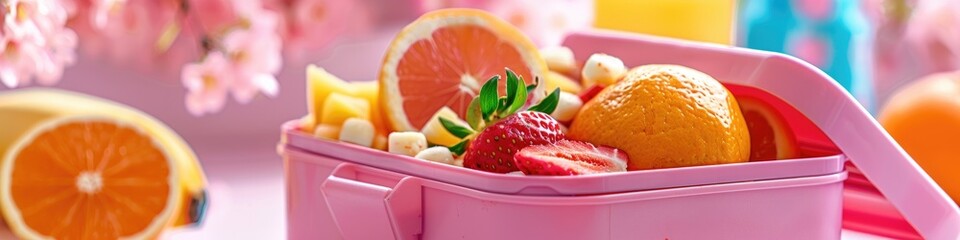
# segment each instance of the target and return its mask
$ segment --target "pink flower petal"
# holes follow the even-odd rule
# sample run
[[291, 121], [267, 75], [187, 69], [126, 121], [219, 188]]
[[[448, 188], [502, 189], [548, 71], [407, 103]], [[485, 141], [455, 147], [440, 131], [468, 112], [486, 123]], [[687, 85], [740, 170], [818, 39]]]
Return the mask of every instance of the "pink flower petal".
[[203, 62], [184, 65], [181, 75], [181, 81], [188, 91], [185, 103], [188, 111], [197, 116], [207, 113], [212, 113], [221, 110], [225, 103], [228, 91], [234, 80], [234, 76], [229, 64], [225, 56], [219, 52], [212, 52], [205, 58]]
[[278, 93], [279, 89], [279, 85], [277, 79], [273, 75], [267, 74], [259, 74], [254, 77], [252, 81], [259, 91], [264, 93], [267, 97], [276, 97]]
[[15, 69], [13, 69], [9, 66], [4, 65], [0, 65], [0, 80], [6, 87], [10, 88], [14, 88], [18, 87], [20, 81]]

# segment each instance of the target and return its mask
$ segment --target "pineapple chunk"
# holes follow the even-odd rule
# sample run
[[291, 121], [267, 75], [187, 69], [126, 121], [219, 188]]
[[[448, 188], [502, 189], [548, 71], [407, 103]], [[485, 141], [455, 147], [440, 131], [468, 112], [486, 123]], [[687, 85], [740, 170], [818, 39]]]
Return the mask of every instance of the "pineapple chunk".
[[358, 118], [366, 120], [370, 120], [370, 108], [369, 104], [366, 100], [337, 93], [330, 93], [323, 103], [322, 110], [318, 124], [327, 124], [337, 126], [342, 125], [345, 120], [351, 118]]
[[576, 68], [576, 64], [574, 54], [570, 48], [564, 47], [548, 47], [540, 50], [540, 53], [547, 65], [549, 70], [564, 73], [573, 73]]
[[315, 117], [311, 114], [307, 114], [299, 119], [298, 124], [299, 129], [303, 132], [309, 133], [313, 133], [316, 125], [315, 121], [316, 121]]
[[314, 127], [313, 135], [317, 138], [324, 139], [328, 139], [333, 140], [338, 139], [340, 133], [341, 127], [337, 125], [319, 124]]
[[572, 79], [562, 74], [553, 71], [549, 71], [546, 76], [544, 83], [546, 87], [547, 92], [551, 92], [558, 87], [561, 91], [575, 94], [579, 94], [582, 90], [582, 88], [579, 83]]
[[388, 139], [386, 135], [382, 133], [377, 133], [374, 139], [372, 148], [384, 151], [388, 150], [387, 149]]
[[339, 93], [345, 95], [352, 96], [356, 94], [352, 87], [347, 83], [339, 78], [329, 73], [322, 68], [313, 65], [309, 65], [306, 70], [307, 81], [306, 85], [307, 91], [307, 104], [309, 112], [314, 118], [313, 124], [319, 124], [323, 114], [323, 106], [327, 97], [332, 93]]
[[439, 120], [439, 117], [442, 117], [466, 128], [470, 128], [466, 122], [460, 119], [454, 111], [447, 107], [443, 107], [434, 114], [421, 131], [426, 137], [427, 141], [434, 144], [445, 146], [451, 146], [455, 145], [461, 141], [461, 139], [455, 136], [445, 129]]
[[378, 133], [386, 134], [387, 132], [386, 125], [384, 120], [380, 102], [379, 101], [379, 82], [375, 81], [367, 81], [365, 82], [355, 82], [351, 83], [355, 92], [355, 96], [367, 100], [370, 105], [370, 120]]

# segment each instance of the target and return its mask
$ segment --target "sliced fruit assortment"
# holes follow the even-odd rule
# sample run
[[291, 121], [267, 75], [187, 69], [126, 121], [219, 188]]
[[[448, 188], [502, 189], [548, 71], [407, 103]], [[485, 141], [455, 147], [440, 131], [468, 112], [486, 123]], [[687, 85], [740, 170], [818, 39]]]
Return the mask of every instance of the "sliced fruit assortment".
[[[449, 133], [465, 139], [459, 143], [449, 147], [453, 154], [462, 155], [464, 167], [495, 173], [510, 173], [520, 171], [527, 175], [575, 175], [626, 171], [626, 154], [591, 154], [590, 150], [599, 149], [588, 143], [570, 141], [566, 140], [560, 123], [549, 114], [556, 110], [562, 96], [560, 90], [556, 89], [542, 101], [526, 110], [520, 110], [526, 99], [528, 89], [533, 90], [535, 86], [524, 86], [521, 78], [507, 68], [506, 73], [506, 95], [498, 96], [496, 87], [500, 81], [500, 76], [494, 76], [482, 88], [478, 97], [473, 100], [467, 110], [467, 122], [470, 128], [464, 127], [442, 117], [438, 119]], [[550, 152], [564, 152], [568, 150], [578, 150], [577, 154], [551, 154]], [[604, 153], [616, 153], [620, 150], [603, 147]], [[572, 95], [567, 98], [579, 99]]]
[[718, 81], [697, 70], [675, 65], [649, 65], [630, 69], [616, 56], [594, 52], [579, 66], [572, 50], [564, 47], [551, 47], [538, 50], [516, 29], [497, 18], [478, 10], [448, 9], [426, 14], [402, 30], [387, 50], [376, 86], [369, 83], [347, 83], [315, 66], [308, 68], [311, 113], [301, 120], [301, 129], [316, 136], [379, 149], [424, 160], [489, 172], [516, 175], [576, 175], [774, 159], [795, 157], [795, 138], [776, 111], [762, 102], [745, 99], [740, 102]]
[[317, 66], [309, 65], [306, 72], [307, 78], [307, 104], [310, 112], [300, 120], [300, 129], [319, 138], [342, 140], [356, 144], [383, 150], [386, 150], [386, 136], [388, 132], [383, 120], [381, 106], [379, 99], [379, 85], [376, 81], [358, 82], [347, 82]]

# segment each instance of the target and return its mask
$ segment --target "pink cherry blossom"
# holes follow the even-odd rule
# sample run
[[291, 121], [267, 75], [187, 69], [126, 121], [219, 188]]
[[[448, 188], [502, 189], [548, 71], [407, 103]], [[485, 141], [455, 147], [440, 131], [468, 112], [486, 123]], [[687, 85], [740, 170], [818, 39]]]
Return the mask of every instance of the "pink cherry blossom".
[[[213, 105], [218, 102], [210, 99], [221, 100], [228, 92], [238, 102], [244, 104], [249, 102], [260, 93], [270, 97], [276, 96], [279, 86], [274, 75], [279, 71], [282, 64], [282, 41], [277, 32], [278, 18], [274, 13], [265, 9], [259, 1], [235, 1], [230, 2], [216, 1], [191, 6], [192, 11], [207, 10], [225, 11], [229, 14], [215, 14], [205, 17], [196, 17], [197, 21], [185, 21], [185, 23], [201, 24], [193, 27], [200, 30], [196, 35], [203, 36], [198, 40], [206, 42], [202, 46], [209, 56], [217, 56], [213, 59], [223, 58], [223, 66], [219, 66], [221, 60], [216, 60], [216, 68], [223, 68], [231, 74], [222, 76], [224, 85], [214, 94], [207, 98], [194, 97], [192, 101], [188, 97], [188, 109], [192, 106], [211, 106], [207, 108], [196, 108], [204, 111], [190, 111], [196, 114], [217, 111], [221, 105]], [[186, 80], [186, 78], [196, 78], [193, 70], [189, 71], [185, 67], [184, 84], [195, 84], [196, 80]], [[201, 16], [198, 11], [187, 16]], [[196, 102], [209, 104], [204, 105]]]
[[262, 92], [268, 96], [276, 96], [278, 89], [278, 83], [274, 76], [280, 69], [282, 62], [280, 53], [281, 47], [281, 39], [269, 28], [260, 28], [254, 27], [249, 29], [232, 31], [224, 38], [223, 45], [233, 65], [236, 76], [232, 91], [234, 98], [241, 103], [248, 103], [258, 92]]
[[197, 116], [220, 111], [225, 105], [228, 92], [234, 78], [232, 70], [226, 57], [218, 52], [214, 52], [206, 56], [202, 63], [194, 63], [185, 65], [181, 73], [182, 84], [187, 88], [188, 92], [185, 99], [187, 110], [192, 114]]
[[55, 84], [59, 79], [65, 66], [70, 65], [74, 62], [74, 50], [77, 40], [75, 33], [71, 30], [64, 27], [67, 19], [67, 11], [58, 2], [38, 0], [7, 0], [2, 6], [3, 17], [0, 28], [0, 82], [10, 88], [28, 84], [30, 80], [36, 78], [41, 84], [48, 85]]

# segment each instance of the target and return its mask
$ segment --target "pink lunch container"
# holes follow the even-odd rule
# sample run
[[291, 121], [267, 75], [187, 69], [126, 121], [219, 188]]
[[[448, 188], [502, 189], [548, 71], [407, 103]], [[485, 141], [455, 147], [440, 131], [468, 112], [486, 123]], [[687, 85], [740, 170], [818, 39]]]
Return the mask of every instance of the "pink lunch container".
[[840, 85], [812, 66], [787, 55], [745, 49], [614, 32], [592, 31], [572, 34], [564, 41], [580, 58], [601, 52], [617, 55], [629, 66], [649, 64], [678, 64], [698, 69], [723, 82], [736, 96], [753, 96], [776, 107], [796, 134], [802, 157], [795, 159], [638, 171], [600, 175], [553, 177], [494, 174], [420, 160], [333, 141], [319, 140], [297, 130], [295, 121], [284, 124], [281, 151], [284, 161], [287, 192], [287, 227], [289, 239], [839, 239], [842, 228], [896, 238], [960, 239], [960, 210]]

